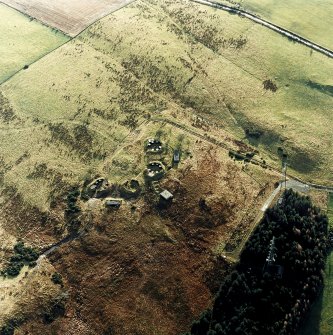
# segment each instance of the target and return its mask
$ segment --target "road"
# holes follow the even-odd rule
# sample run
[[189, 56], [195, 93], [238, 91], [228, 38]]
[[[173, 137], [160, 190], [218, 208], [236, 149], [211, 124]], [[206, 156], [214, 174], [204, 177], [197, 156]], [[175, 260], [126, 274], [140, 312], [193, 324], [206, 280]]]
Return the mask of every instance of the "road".
[[312, 187], [308, 184], [292, 179], [290, 179], [286, 181], [286, 183], [282, 182], [281, 181], [277, 187], [276, 187], [267, 199], [261, 208], [261, 211], [264, 212], [268, 209], [276, 197], [279, 193], [281, 191], [285, 188], [288, 189], [293, 189], [293, 190], [298, 192], [307, 193], [310, 189], [314, 189], [314, 187]]
[[63, 245], [72, 241], [82, 236], [84, 234], [80, 233], [75, 233], [77, 234], [72, 234], [65, 237], [61, 240], [57, 242], [43, 250], [43, 251], [39, 256], [39, 257], [36, 262], [37, 264], [36, 268], [38, 268], [43, 260], [44, 259], [51, 253]]
[[[285, 184], [281, 181], [277, 187], [273, 190], [264, 203], [258, 213], [250, 228], [244, 235], [242, 240], [239, 244], [234, 250], [230, 252], [224, 251], [224, 257], [232, 262], [237, 262], [239, 256], [244, 247], [246, 242], [256, 227], [261, 221], [264, 216], [265, 212], [272, 204], [280, 192], [283, 192], [285, 187], [288, 189], [292, 189], [295, 191], [305, 193], [312, 189], [319, 189], [310, 185], [294, 179], [288, 179]], [[328, 191], [331, 189], [327, 190], [325, 187], [324, 191]]]
[[328, 187], [328, 186], [309, 183], [306, 183], [299, 180], [293, 179], [288, 179], [285, 185], [283, 181], [281, 182], [278, 187], [274, 189], [274, 190], [268, 198], [263, 205], [261, 209], [264, 212], [272, 203], [279, 192], [285, 188], [288, 189], [292, 189], [297, 192], [306, 193], [310, 190], [320, 190], [326, 192], [333, 192], [333, 187]]
[[[285, 184], [281, 181], [277, 187], [273, 191], [266, 200], [261, 208], [261, 212], [265, 212], [271, 205], [278, 194], [284, 187], [287, 189], [291, 188], [296, 191], [306, 193], [311, 189], [315, 189], [324, 191], [329, 192], [333, 192], [333, 187], [322, 185], [317, 184], [307, 183], [295, 177], [293, 177], [287, 174], [287, 179]], [[227, 144], [213, 138], [207, 137], [191, 129], [182, 124], [177, 123], [171, 120], [164, 118], [158, 117], [156, 118], [152, 118], [149, 122], [158, 122], [167, 123], [188, 133], [203, 140], [218, 146], [226, 150], [231, 150]], [[64, 238], [58, 242], [50, 246], [41, 253], [37, 261], [38, 266], [44, 258], [57, 249], [63, 245], [83, 236], [90, 228], [92, 224], [92, 218], [90, 213], [89, 225], [83, 230], [75, 234], [69, 235]], [[267, 165], [270, 169], [280, 173], [284, 179], [284, 170], [282, 174], [275, 168]], [[251, 159], [257, 162], [261, 167], [261, 162], [254, 159]], [[140, 125], [150, 123], [146, 121], [143, 121]], [[127, 134], [126, 137], [127, 137], [131, 134]], [[261, 220], [255, 220], [259, 222]], [[263, 215], [262, 213], [259, 215]]]
[[267, 199], [263, 205], [261, 209], [262, 212], [265, 212], [269, 207], [276, 197], [281, 190], [281, 184], [278, 184], [280, 185], [276, 188], [274, 190]]
[[215, 2], [207, 0], [190, 0], [197, 3], [198, 3], [229, 12], [230, 13], [237, 14], [240, 16], [245, 17], [272, 30], [296, 42], [300, 43], [329, 57], [333, 59], [333, 51], [320, 45], [305, 38], [295, 33], [273, 23], [263, 19], [259, 17], [244, 10]]
[[[206, 136], [192, 129], [189, 129], [186, 125], [161, 117], [155, 117], [150, 120], [153, 122], [158, 122], [165, 123], [182, 130], [185, 132], [205, 141], [229, 151], [234, 151], [234, 148], [223, 142], [212, 137]], [[286, 173], [286, 177], [288, 178], [287, 182], [287, 186], [290, 185], [292, 186], [288, 187], [297, 190], [296, 188], [303, 188], [303, 190], [298, 189], [300, 192], [304, 192], [304, 187], [309, 187], [312, 189], [322, 190], [328, 192], [333, 192], [333, 186], [324, 185], [306, 182], [295, 176], [288, 173]], [[280, 174], [282, 172], [277, 168], [269, 164], [265, 163], [265, 167]], [[253, 162], [259, 166], [263, 166], [262, 161], [253, 157], [250, 162]]]

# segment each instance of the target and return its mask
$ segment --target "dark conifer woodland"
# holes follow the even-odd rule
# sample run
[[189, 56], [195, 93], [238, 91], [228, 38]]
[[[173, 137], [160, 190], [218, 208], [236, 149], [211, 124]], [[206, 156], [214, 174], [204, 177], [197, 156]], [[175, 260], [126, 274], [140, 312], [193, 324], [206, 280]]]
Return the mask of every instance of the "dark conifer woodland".
[[195, 335], [242, 335], [272, 334], [284, 335], [295, 334], [299, 325], [323, 286], [323, 272], [327, 253], [328, 219], [317, 207], [313, 206], [309, 197], [302, 196], [288, 189], [276, 206], [267, 210], [263, 219], [248, 241], [241, 255], [240, 260], [235, 269], [222, 284], [211, 310], [204, 312], [199, 320], [193, 323], [190, 334]]

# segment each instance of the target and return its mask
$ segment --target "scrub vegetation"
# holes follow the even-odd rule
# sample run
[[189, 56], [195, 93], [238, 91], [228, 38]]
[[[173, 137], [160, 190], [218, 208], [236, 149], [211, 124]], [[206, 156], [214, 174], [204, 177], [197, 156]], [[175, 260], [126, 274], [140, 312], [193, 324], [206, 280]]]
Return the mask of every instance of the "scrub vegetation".
[[[115, 334], [172, 335], [189, 329], [190, 323], [209, 306], [221, 282], [231, 271], [246, 240], [263, 215], [261, 208], [280, 181], [281, 160], [287, 161], [288, 172], [309, 181], [332, 185], [333, 129], [323, 126], [331, 123], [333, 97], [331, 93], [333, 64], [330, 59], [243, 18], [188, 1], [138, 0], [94, 23], [76, 37], [18, 73], [0, 86], [0, 212], [1, 270], [10, 264], [14, 246], [18, 239], [37, 250], [41, 256], [36, 267], [29, 267], [26, 258], [20, 260], [17, 276], [0, 277], [2, 286], [0, 324], [5, 324], [18, 316], [25, 320], [20, 326], [20, 331], [38, 335], [50, 332], [68, 334]], [[320, 269], [322, 248], [316, 239], [321, 240], [320, 214], [309, 204], [309, 200], [287, 193], [313, 214], [290, 214], [287, 221], [278, 208], [269, 211], [265, 218], [273, 216], [286, 228], [281, 232], [278, 224], [263, 221], [256, 233], [260, 249], [246, 247], [258, 263], [262, 261], [273, 231], [277, 231], [279, 245], [291, 241], [279, 255], [291, 255], [291, 263], [281, 259], [288, 277], [292, 266], [312, 278], [308, 285], [314, 292], [322, 280], [311, 263], [306, 270], [295, 261], [306, 259], [316, 244]], [[145, 176], [152, 165], [164, 168], [159, 181]], [[162, 206], [160, 194], [164, 190], [171, 191], [173, 202]], [[146, 150], [149, 138], [159, 143], [157, 152]], [[309, 234], [293, 235], [294, 224], [300, 230], [309, 228]], [[284, 312], [290, 309], [281, 297], [277, 298]], [[215, 319], [217, 323], [228, 325], [229, 320]], [[273, 288], [282, 283], [268, 279]], [[291, 328], [299, 321], [285, 320]], [[282, 279], [283, 286], [289, 292], [290, 287]], [[300, 292], [296, 290], [294, 304]], [[247, 276], [260, 275], [254, 271]]]

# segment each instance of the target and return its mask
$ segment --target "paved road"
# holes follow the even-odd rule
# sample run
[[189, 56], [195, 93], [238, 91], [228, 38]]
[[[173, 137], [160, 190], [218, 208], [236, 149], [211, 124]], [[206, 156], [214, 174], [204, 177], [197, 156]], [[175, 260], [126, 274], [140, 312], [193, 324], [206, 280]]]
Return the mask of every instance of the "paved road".
[[276, 187], [269, 197], [267, 199], [260, 210], [264, 212], [268, 209], [278, 194], [279, 192], [284, 190], [284, 188], [288, 189], [292, 189], [295, 191], [305, 193], [312, 189], [321, 190], [328, 192], [332, 192], [333, 190], [332, 188], [328, 188], [324, 186], [312, 184], [308, 184], [294, 179], [290, 179], [286, 181], [286, 184], [283, 182], [280, 183], [278, 187]]
[[239, 15], [247, 18], [272, 30], [297, 42], [302, 44], [327, 56], [333, 59], [333, 51], [320, 45], [305, 38], [295, 33], [259, 17], [244, 10], [215, 2], [207, 0], [190, 0], [195, 2], [215, 8]]
[[264, 213], [271, 204], [274, 200], [275, 198], [281, 190], [281, 184], [278, 184], [280, 185], [276, 188], [274, 190], [271, 194], [267, 199], [263, 205], [261, 209], [262, 213], [263, 211]]

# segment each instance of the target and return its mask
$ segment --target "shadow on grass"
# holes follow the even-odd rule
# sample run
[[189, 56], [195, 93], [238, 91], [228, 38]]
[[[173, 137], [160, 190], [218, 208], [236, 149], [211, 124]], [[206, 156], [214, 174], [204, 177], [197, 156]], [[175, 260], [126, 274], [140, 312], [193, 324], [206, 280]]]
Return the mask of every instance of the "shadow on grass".
[[323, 305], [323, 291], [322, 291], [305, 317], [303, 322], [297, 335], [320, 335], [320, 328], [321, 316]]
[[313, 89], [319, 90], [320, 91], [325, 94], [332, 96], [333, 96], [333, 86], [331, 85], [326, 85], [320, 84], [316, 82], [311, 81], [307, 81], [306, 84], [308, 86]]
[[320, 157], [313, 152], [307, 152], [299, 148], [295, 147], [287, 147], [288, 157], [288, 162], [290, 167], [299, 172], [305, 174], [314, 172], [319, 168], [320, 164]]
[[333, 311], [331, 305], [332, 297], [332, 275], [333, 251], [327, 256], [327, 261], [325, 275], [325, 285], [322, 291], [313, 305], [310, 311], [306, 316], [302, 325], [297, 335], [333, 335]]

